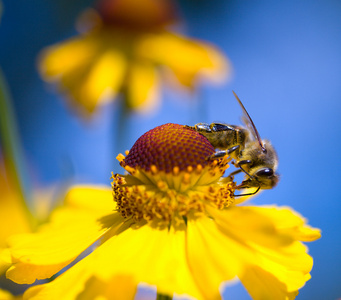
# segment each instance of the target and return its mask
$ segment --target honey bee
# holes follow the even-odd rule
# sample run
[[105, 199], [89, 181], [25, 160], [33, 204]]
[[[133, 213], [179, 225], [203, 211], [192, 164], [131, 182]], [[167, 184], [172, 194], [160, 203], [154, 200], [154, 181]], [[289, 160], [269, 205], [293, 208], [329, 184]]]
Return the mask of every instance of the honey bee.
[[199, 123], [194, 126], [186, 126], [189, 128], [196, 131], [205, 136], [214, 148], [218, 149], [216, 152], [207, 158], [208, 160], [217, 159], [222, 157], [228, 155], [234, 159], [233, 163], [238, 169], [230, 174], [231, 177], [243, 171], [246, 175], [242, 183], [236, 186], [236, 189], [257, 188], [253, 193], [236, 195], [234, 196], [243, 196], [255, 194], [261, 189], [271, 189], [276, 186], [279, 180], [279, 175], [275, 172], [278, 165], [278, 159], [276, 151], [268, 140], [262, 140], [252, 120], [241, 101], [233, 90], [233, 93], [240, 105], [243, 111], [243, 121], [246, 127], [219, 123], [214, 123], [210, 124], [204, 123]]

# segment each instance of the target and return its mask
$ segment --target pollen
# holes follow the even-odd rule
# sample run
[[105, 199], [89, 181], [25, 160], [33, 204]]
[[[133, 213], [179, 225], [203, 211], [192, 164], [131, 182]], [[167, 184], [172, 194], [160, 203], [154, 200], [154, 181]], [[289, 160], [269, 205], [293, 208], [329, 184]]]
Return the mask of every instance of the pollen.
[[125, 151], [126, 157], [121, 154], [116, 157], [121, 165], [130, 174], [126, 175], [112, 174], [112, 183], [114, 199], [117, 205], [117, 209], [124, 218], [136, 221], [155, 221], [166, 226], [172, 222], [178, 224], [190, 216], [197, 217], [206, 213], [206, 206], [213, 206], [219, 209], [223, 209], [233, 204], [235, 183], [226, 177], [221, 177], [229, 166], [230, 159], [226, 157], [211, 161], [206, 159], [216, 151], [206, 138], [200, 134], [182, 125], [169, 123], [155, 128], [142, 135], [135, 143], [130, 151]]

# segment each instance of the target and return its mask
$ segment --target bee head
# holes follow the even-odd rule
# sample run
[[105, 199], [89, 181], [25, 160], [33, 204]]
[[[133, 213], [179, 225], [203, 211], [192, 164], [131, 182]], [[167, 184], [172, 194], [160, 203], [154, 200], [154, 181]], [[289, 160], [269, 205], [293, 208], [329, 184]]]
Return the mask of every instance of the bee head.
[[239, 165], [244, 162], [249, 162], [241, 165], [242, 170], [246, 173], [247, 177], [238, 187], [238, 189], [250, 188], [253, 187], [263, 189], [270, 189], [274, 188], [277, 184], [279, 180], [279, 174], [275, 172], [277, 168], [278, 164], [278, 159], [276, 151], [268, 140], [263, 140], [262, 142], [263, 148], [260, 147], [257, 141], [250, 142], [244, 150], [242, 156], [242, 161], [239, 161]]
[[263, 167], [265, 168], [261, 168], [254, 172], [252, 176], [245, 180], [237, 187], [238, 189], [251, 188], [253, 187], [263, 189], [270, 189], [274, 188], [277, 184], [279, 180], [279, 174], [274, 172], [273, 168]]

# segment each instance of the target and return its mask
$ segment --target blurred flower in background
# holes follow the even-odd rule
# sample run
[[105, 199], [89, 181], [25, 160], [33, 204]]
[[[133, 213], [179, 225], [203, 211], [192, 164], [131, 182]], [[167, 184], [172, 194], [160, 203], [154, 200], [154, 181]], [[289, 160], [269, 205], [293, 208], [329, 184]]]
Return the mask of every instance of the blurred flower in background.
[[140, 282], [155, 286], [159, 295], [171, 297], [175, 295], [190, 296], [200, 300], [221, 298], [219, 288], [224, 281], [239, 278], [253, 299], [294, 299], [299, 290], [311, 276], [312, 260], [301, 241], [313, 241], [320, 237], [320, 230], [309, 227], [304, 219], [289, 208], [272, 206], [264, 207], [234, 205], [234, 184], [229, 177], [221, 177], [229, 166], [227, 157], [209, 162], [205, 158], [215, 151], [207, 139], [198, 133], [176, 124], [166, 124], [149, 131], [136, 142], [127, 156], [119, 155], [118, 159], [129, 175], [113, 175], [113, 193], [109, 187], [77, 186], [71, 189], [67, 195], [64, 206], [54, 212], [49, 223], [41, 227], [37, 233], [12, 236], [9, 241], [13, 264], [6, 273], [8, 277], [18, 283], [32, 283], [37, 279], [49, 278], [71, 263], [84, 251], [96, 242], [98, 247], [93, 251], [51, 282], [29, 288], [23, 296], [27, 299], [94, 299], [99, 296], [105, 299], [133, 299]]
[[[78, 21], [80, 35], [45, 49], [40, 57], [39, 64], [40, 73], [46, 81], [56, 82], [61, 92], [67, 95], [72, 107], [85, 116], [91, 115], [97, 108], [115, 99], [120, 92], [123, 98], [124, 104], [128, 109], [143, 112], [150, 111], [158, 106], [160, 99], [159, 93], [161, 77], [166, 78], [173, 77], [178, 84], [188, 89], [194, 89], [201, 79], [216, 81], [222, 81], [230, 70], [227, 58], [212, 46], [207, 43], [191, 39], [176, 33], [172, 27], [179, 22], [178, 13], [172, 1], [144, 0], [100, 0], [97, 4], [95, 9], [89, 9], [83, 13]], [[166, 73], [172, 76], [161, 76], [161, 69]]]

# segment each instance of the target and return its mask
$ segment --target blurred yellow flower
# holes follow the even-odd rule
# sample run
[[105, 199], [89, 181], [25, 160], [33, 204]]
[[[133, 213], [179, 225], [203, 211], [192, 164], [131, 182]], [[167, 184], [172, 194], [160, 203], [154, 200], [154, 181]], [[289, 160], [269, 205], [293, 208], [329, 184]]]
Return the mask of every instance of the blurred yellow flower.
[[49, 278], [67, 266], [95, 242], [96, 249], [87, 256], [83, 255], [79, 261], [51, 282], [29, 288], [24, 295], [25, 299], [128, 299], [133, 300], [138, 283], [145, 283], [156, 287], [159, 294], [189, 296], [199, 299], [220, 299], [219, 287], [226, 281], [239, 278], [253, 299], [293, 299], [308, 279], [313, 262], [301, 241], [312, 241], [320, 237], [320, 231], [306, 225], [304, 219], [289, 208], [272, 206], [267, 207], [241, 206], [234, 205], [234, 183], [227, 177], [221, 177], [228, 167], [229, 158], [212, 161], [205, 160], [215, 151], [207, 139], [198, 133], [176, 124], [166, 124], [151, 130], [138, 139], [126, 157], [119, 155], [118, 160], [130, 174], [126, 175], [113, 174], [113, 191], [105, 187], [78, 186], [71, 189], [66, 197], [65, 206], [55, 211], [49, 224], [42, 227], [38, 233], [13, 236], [10, 240], [13, 264], [7, 272], [7, 277], [18, 283], [32, 283], [37, 279]]
[[146, 0], [103, 0], [98, 3], [96, 10], [90, 9], [81, 16], [79, 26], [82, 33], [78, 36], [45, 49], [40, 57], [39, 66], [40, 72], [45, 80], [57, 83], [60, 90], [69, 96], [72, 107], [85, 115], [91, 114], [100, 106], [114, 99], [120, 92], [124, 97], [125, 105], [130, 109], [141, 111], [148, 111], [157, 107], [159, 100], [160, 76], [160, 69], [176, 78], [179, 83], [186, 88], [193, 89], [200, 79], [222, 81], [229, 70], [229, 64], [226, 58], [217, 50], [209, 44], [185, 37], [170, 30], [169, 26], [177, 21], [175, 10], [170, 1]]

